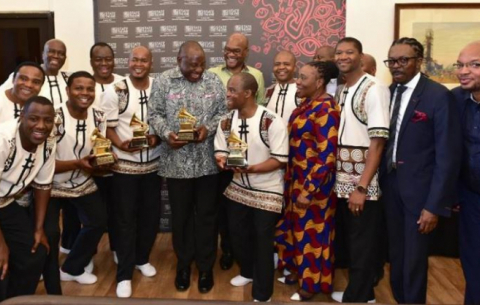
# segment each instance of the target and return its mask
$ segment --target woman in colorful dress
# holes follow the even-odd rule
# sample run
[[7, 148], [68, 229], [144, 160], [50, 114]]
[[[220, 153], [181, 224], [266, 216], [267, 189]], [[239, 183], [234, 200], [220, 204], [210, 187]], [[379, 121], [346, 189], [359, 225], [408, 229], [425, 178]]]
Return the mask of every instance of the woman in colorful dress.
[[311, 299], [315, 294], [322, 292], [329, 295], [332, 291], [333, 277], [333, 250], [332, 243], [334, 235], [334, 216], [336, 204], [336, 199], [333, 189], [335, 181], [335, 168], [338, 130], [339, 124], [339, 108], [333, 98], [326, 93], [326, 84], [339, 73], [333, 62], [310, 62], [301, 68], [297, 82], [297, 95], [304, 100], [292, 114], [289, 121], [289, 159], [285, 175], [285, 209], [284, 214], [277, 226], [276, 237], [276, 244], [279, 256], [279, 270], [286, 269], [292, 273], [277, 280], [287, 284], [299, 284], [299, 290], [291, 296], [292, 300], [301, 301]]

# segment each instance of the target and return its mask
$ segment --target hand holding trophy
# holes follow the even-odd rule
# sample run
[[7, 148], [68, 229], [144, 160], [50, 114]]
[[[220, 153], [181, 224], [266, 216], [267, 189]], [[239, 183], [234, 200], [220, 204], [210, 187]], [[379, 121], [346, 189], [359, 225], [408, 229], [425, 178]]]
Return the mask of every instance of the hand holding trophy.
[[195, 130], [195, 125], [197, 121], [197, 119], [184, 108], [182, 108], [179, 112], [178, 117], [180, 124], [180, 129], [177, 135], [178, 137], [177, 141], [183, 141], [192, 142], [197, 140], [198, 139], [198, 135], [196, 131]]
[[227, 141], [230, 152], [229, 156], [227, 157], [227, 161], [226, 163], [227, 167], [236, 167], [245, 168], [248, 166], [248, 162], [246, 158], [246, 154], [245, 153], [248, 148], [248, 144], [242, 140], [236, 135], [234, 131], [231, 131]]
[[130, 142], [129, 147], [130, 148], [135, 148], [140, 149], [149, 147], [148, 142], [148, 140], [146, 136], [149, 129], [149, 125], [139, 119], [134, 113], [133, 115], [130, 123], [130, 127], [133, 127], [133, 137]]
[[112, 164], [116, 161], [111, 150], [111, 141], [103, 136], [97, 128], [95, 128], [91, 136], [91, 140], [93, 143], [93, 158], [92, 165], [95, 167], [103, 166]]

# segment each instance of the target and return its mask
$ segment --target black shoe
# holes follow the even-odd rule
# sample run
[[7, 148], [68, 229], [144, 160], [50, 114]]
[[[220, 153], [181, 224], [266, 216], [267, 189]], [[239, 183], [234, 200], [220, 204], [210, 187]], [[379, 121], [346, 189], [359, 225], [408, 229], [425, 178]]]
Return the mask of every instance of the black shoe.
[[183, 291], [187, 290], [190, 286], [190, 269], [184, 269], [177, 271], [177, 272], [175, 280], [175, 286], [178, 291]]
[[222, 254], [222, 255], [219, 262], [222, 270], [228, 270], [231, 268], [232, 268], [234, 261], [232, 253], [228, 252], [226, 252]]
[[213, 275], [212, 271], [207, 271], [209, 272], [200, 272], [199, 275], [198, 285], [198, 289], [200, 293], [206, 293], [210, 291], [213, 287], [214, 286]]

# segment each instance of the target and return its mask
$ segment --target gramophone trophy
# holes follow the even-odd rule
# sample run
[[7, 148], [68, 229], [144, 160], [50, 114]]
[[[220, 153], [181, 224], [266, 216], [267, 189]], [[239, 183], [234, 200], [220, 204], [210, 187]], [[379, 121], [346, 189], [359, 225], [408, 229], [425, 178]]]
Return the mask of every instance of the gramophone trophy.
[[92, 147], [94, 157], [92, 163], [92, 164], [95, 167], [112, 164], [116, 161], [111, 151], [111, 141], [103, 136], [97, 128], [95, 128], [91, 136], [91, 140], [93, 143], [93, 149]]
[[133, 115], [130, 123], [130, 127], [133, 127], [133, 137], [129, 145], [130, 148], [145, 148], [149, 147], [148, 144], [148, 140], [146, 136], [149, 129], [149, 125], [139, 119], [134, 113]]
[[227, 140], [228, 146], [230, 152], [226, 163], [227, 167], [248, 167], [248, 162], [245, 153], [248, 148], [248, 144], [242, 140], [232, 131], [231, 132]]
[[197, 119], [192, 115], [184, 108], [182, 108], [179, 112], [178, 117], [180, 124], [180, 129], [177, 135], [179, 141], [193, 141], [197, 140], [198, 136], [197, 132], [194, 130]]

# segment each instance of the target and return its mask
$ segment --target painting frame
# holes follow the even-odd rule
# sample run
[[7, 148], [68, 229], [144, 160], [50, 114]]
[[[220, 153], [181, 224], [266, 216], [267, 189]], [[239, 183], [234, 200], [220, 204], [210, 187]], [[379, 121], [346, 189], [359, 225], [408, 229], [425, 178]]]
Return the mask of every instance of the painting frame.
[[[425, 51], [424, 64], [421, 70], [433, 79], [451, 88], [458, 85], [453, 66], [457, 59], [459, 51], [470, 42], [477, 40], [480, 35], [480, 24], [478, 16], [480, 15], [480, 3], [399, 3], [395, 4], [394, 32], [394, 38], [397, 39], [401, 37], [414, 37], [424, 45]], [[436, 44], [439, 45], [435, 51]]]

